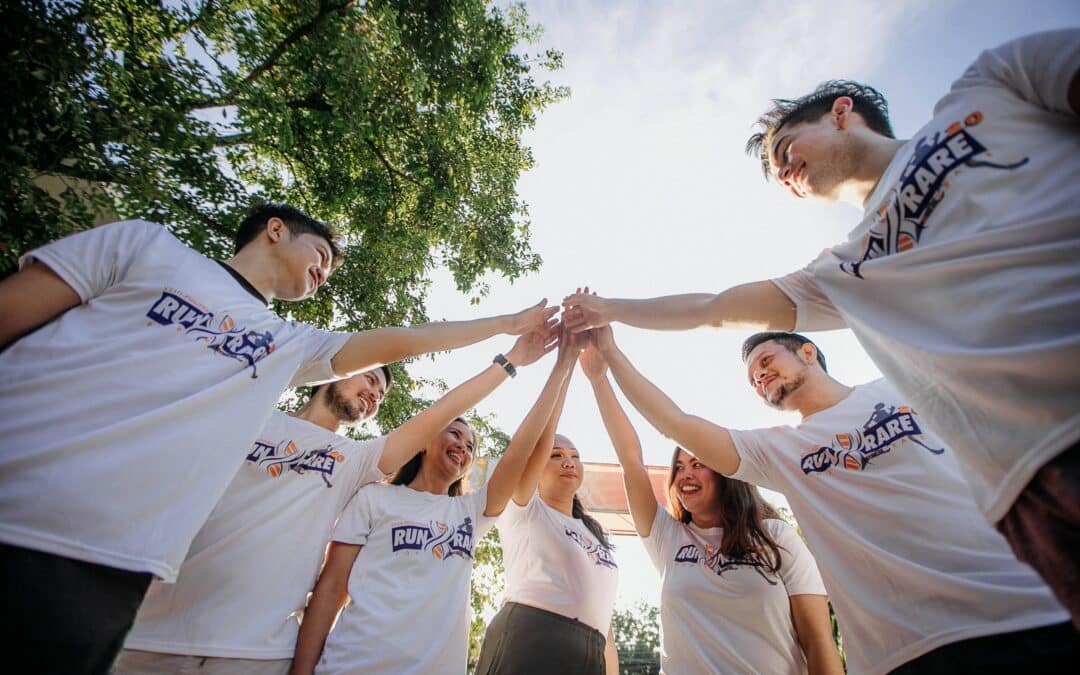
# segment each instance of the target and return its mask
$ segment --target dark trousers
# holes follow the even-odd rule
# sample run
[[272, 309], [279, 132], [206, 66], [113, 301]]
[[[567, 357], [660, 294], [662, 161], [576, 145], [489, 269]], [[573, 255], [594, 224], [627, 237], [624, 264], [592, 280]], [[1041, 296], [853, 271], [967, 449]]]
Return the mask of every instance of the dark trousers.
[[595, 629], [577, 620], [531, 606], [509, 602], [504, 605], [487, 629], [475, 673], [479, 675], [547, 675], [558, 673], [581, 675], [604, 675], [605, 668], [604, 650], [607, 638]]
[[8, 664], [20, 662], [27, 673], [64, 675], [103, 674], [108, 672], [120, 650], [151, 580], [151, 573], [126, 571], [0, 543], [0, 596], [3, 600], [0, 624], [0, 650]]
[[1067, 449], [1041, 468], [1034, 476], [996, 527], [1005, 536], [1017, 558], [1033, 567], [1051, 589], [1060, 603], [1070, 612], [1074, 626], [1080, 629], [1080, 442]]
[[982, 675], [1036, 673], [1051, 675], [1056, 673], [1069, 674], [1076, 673], [1080, 657], [1080, 633], [1068, 622], [1060, 624], [1009, 633], [979, 637], [949, 644], [927, 653], [892, 671], [892, 675]]

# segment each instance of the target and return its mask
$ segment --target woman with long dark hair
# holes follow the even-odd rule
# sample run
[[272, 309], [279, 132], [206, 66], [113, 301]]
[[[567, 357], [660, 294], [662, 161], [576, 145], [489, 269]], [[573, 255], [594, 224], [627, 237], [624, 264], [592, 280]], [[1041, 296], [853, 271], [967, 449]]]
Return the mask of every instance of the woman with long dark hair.
[[[307, 607], [298, 638], [292, 670], [293, 675], [317, 673], [463, 673], [467, 664], [468, 601], [474, 542], [483, 537], [506, 504], [554, 406], [569, 368], [557, 361], [539, 397], [515, 433], [487, 483], [478, 491], [466, 494], [462, 485], [473, 459], [477, 440], [468, 424], [459, 417], [434, 438], [386, 484], [373, 484], [360, 489], [343, 513], [335, 529], [325, 563]], [[479, 378], [496, 382], [514, 374], [514, 367], [532, 363], [554, 346], [555, 332], [542, 331], [522, 337], [506, 357], [500, 356]], [[330, 630], [340, 610], [336, 628]]]
[[[717, 474], [680, 447], [675, 449], [667, 482], [669, 512], [656, 500], [638, 439], [607, 378], [607, 363], [593, 343], [581, 355], [582, 367], [592, 385], [602, 418], [622, 465], [629, 506], [635, 526], [662, 579], [661, 602], [662, 672], [669, 674], [714, 673], [838, 674], [843, 671], [832, 634], [825, 589], [815, 562], [794, 528], [782, 521], [775, 509], [762, 499], [755, 486]], [[610, 328], [594, 329], [591, 341], [610, 339]]]
[[[607, 532], [587, 512], [577, 494], [584, 475], [579, 452], [569, 439], [556, 433], [570, 377], [566, 378], [554, 410], [498, 524], [506, 573], [504, 604], [487, 629], [476, 671], [477, 675], [570, 673], [592, 675], [619, 672], [610, 626], [618, 573]], [[582, 341], [564, 332], [559, 358], [567, 360], [573, 368]]]

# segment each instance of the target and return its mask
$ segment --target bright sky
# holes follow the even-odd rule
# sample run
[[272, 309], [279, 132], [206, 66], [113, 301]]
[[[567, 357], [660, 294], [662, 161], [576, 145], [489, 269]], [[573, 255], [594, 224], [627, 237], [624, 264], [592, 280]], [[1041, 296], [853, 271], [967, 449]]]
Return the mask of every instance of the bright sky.
[[[514, 311], [545, 297], [554, 303], [583, 284], [611, 297], [644, 297], [689, 292], [716, 292], [739, 283], [781, 275], [804, 266], [823, 248], [841, 240], [859, 219], [854, 207], [797, 201], [762, 179], [757, 162], [742, 153], [751, 125], [772, 97], [799, 97], [825, 79], [846, 78], [872, 83], [889, 97], [896, 133], [906, 139], [930, 119], [933, 105], [981, 50], [1036, 31], [1080, 25], [1080, 5], [1073, 0], [931, 2], [923, 0], [884, 3], [849, 0], [801, 2], [706, 0], [695, 2], [566, 2], [527, 1], [531, 21], [545, 27], [543, 46], [562, 50], [566, 65], [552, 80], [572, 88], [571, 98], [544, 112], [526, 141], [535, 154], [536, 167], [521, 179], [518, 190], [531, 209], [532, 247], [544, 257], [542, 271], [513, 285], [492, 277], [490, 295], [474, 307], [455, 290], [449, 275], [437, 274], [428, 306], [431, 319], [459, 319]], [[686, 410], [734, 428], [750, 428], [798, 422], [795, 417], [767, 409], [750, 390], [738, 350], [749, 331], [650, 332], [617, 326], [617, 342], [639, 368]], [[559, 430], [574, 441], [586, 461], [616, 462], [585, 377], [576, 373]], [[550, 356], [506, 383], [479, 407], [511, 434], [537, 396], [554, 360]], [[496, 352], [509, 350], [513, 339], [499, 337], [474, 347], [423, 360], [409, 367], [416, 376], [441, 377], [452, 387], [487, 366]], [[659, 580], [636, 537], [619, 537], [615, 545], [621, 572], [618, 608], [642, 600], [659, 603]], [[846, 384], [858, 384], [881, 376], [849, 332], [814, 334], [828, 359], [831, 373]], [[650, 464], [668, 464], [673, 446], [628, 407]]]

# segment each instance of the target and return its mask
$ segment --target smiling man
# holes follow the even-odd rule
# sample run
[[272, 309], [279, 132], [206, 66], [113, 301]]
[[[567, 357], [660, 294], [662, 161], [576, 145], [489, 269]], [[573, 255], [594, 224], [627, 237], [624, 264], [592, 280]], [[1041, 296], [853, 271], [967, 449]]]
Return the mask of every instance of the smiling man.
[[906, 142], [894, 138], [884, 97], [869, 85], [834, 80], [797, 99], [780, 99], [758, 120], [762, 128], [747, 144], [766, 172], [794, 197], [849, 201], [864, 210], [863, 219], [844, 242], [825, 250], [804, 269], [781, 278], [745, 284], [717, 294], [682, 295], [646, 300], [615, 300], [569, 295], [566, 322], [576, 331], [618, 320], [639, 327], [674, 330], [702, 326], [746, 326], [805, 331], [850, 328], [883, 374], [955, 452], [981, 512], [1005, 535], [1017, 556], [1039, 570], [1080, 626], [1080, 279], [1080, 100], [1080, 29], [1032, 35], [982, 53], [936, 105], [933, 119]]
[[824, 354], [805, 336], [784, 332], [759, 333], [746, 340], [742, 351], [750, 384], [767, 405], [802, 416], [799, 425], [738, 431], [686, 413], [635, 369], [604, 327], [596, 336], [597, 345], [625, 396], [655, 428], [718, 473], [784, 493], [816, 560], [838, 619], [849, 673], [999, 673], [1044, 668], [1051, 672], [1080, 656], [1080, 642], [1068, 616], [1035, 571], [1014, 558], [1005, 539], [981, 518], [952, 451], [924, 425], [923, 415], [883, 379], [850, 388], [828, 375]]
[[101, 673], [109, 669], [152, 577], [174, 582], [189, 545], [232, 479], [284, 388], [334, 380], [419, 354], [462, 347], [501, 333], [520, 334], [545, 325], [556, 310], [543, 302], [513, 315], [404, 327], [383, 327], [352, 333], [321, 330], [281, 318], [267, 306], [270, 299], [299, 300], [314, 295], [340, 260], [332, 228], [287, 205], [273, 204], [256, 207], [240, 225], [234, 257], [226, 261], [210, 260], [180, 242], [163, 226], [138, 219], [112, 223], [53, 242], [22, 256], [21, 270], [0, 283], [0, 434], [6, 445], [0, 456], [0, 591], [8, 607], [0, 627], [4, 646], [31, 653], [40, 672]]

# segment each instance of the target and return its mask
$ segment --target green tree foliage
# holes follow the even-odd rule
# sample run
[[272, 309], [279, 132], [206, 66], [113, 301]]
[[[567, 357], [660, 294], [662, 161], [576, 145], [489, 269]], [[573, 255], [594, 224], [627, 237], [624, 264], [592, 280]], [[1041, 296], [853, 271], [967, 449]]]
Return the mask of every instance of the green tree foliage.
[[[160, 221], [191, 246], [213, 256], [226, 256], [243, 210], [256, 199], [287, 201], [339, 226], [347, 238], [347, 261], [317, 298], [278, 310], [311, 324], [349, 329], [424, 322], [430, 271], [442, 265], [451, 272], [458, 288], [476, 299], [486, 292], [481, 276], [489, 271], [512, 279], [539, 268], [540, 260], [530, 249], [526, 206], [516, 197], [516, 180], [533, 162], [520, 137], [542, 109], [566, 95], [566, 90], [534, 79], [534, 74], [560, 68], [560, 53], [527, 51], [539, 34], [519, 5], [501, 11], [479, 0], [11, 0], [2, 4], [0, 82], [8, 99], [0, 114], [4, 146], [0, 159], [0, 277], [12, 273], [19, 255], [35, 246], [93, 225], [106, 214]], [[405, 371], [395, 368], [399, 383], [379, 419], [386, 427], [418, 409]]]
[[659, 656], [660, 638], [659, 615], [659, 607], [641, 602], [630, 609], [613, 611], [612, 630], [619, 656], [621, 675], [654, 675], [659, 672], [660, 663]]

